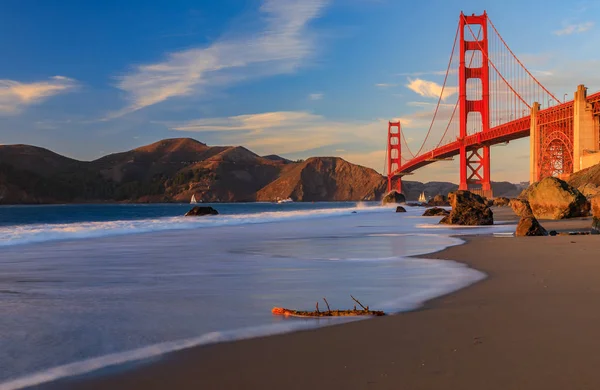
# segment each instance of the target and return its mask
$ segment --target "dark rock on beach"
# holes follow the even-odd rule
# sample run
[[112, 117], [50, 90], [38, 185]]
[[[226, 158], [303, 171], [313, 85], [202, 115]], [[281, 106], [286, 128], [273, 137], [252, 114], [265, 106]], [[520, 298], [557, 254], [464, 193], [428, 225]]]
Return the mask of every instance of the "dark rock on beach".
[[395, 204], [404, 203], [407, 201], [406, 200], [405, 196], [401, 193], [397, 192], [396, 190], [392, 190], [383, 197], [382, 202], [383, 205], [388, 204]]
[[510, 202], [510, 199], [505, 197], [498, 197], [493, 200], [493, 205], [497, 207], [502, 207], [509, 206]]
[[592, 229], [591, 234], [600, 234], [600, 195], [595, 195], [591, 200], [591, 209], [593, 216]]
[[547, 231], [541, 226], [536, 218], [532, 216], [527, 217], [522, 217], [519, 222], [516, 229], [515, 236], [544, 236], [548, 235]]
[[450, 212], [444, 209], [437, 207], [426, 209], [423, 215], [424, 217], [439, 216], [446, 216], [450, 214]]
[[528, 217], [533, 216], [533, 212], [532, 211], [529, 202], [527, 201], [528, 200], [515, 198], [510, 200], [510, 206], [517, 216], [522, 217]]
[[525, 192], [533, 213], [536, 218], [541, 219], [560, 219], [589, 216], [590, 204], [586, 198], [581, 192], [564, 181], [553, 177], [549, 177], [531, 185]]
[[452, 210], [449, 215], [443, 218], [439, 224], [467, 225], [471, 226], [478, 225], [493, 225], [493, 213], [481, 196], [472, 193], [468, 191], [460, 190], [449, 194], [449, 199]]
[[449, 206], [449, 203], [447, 197], [443, 195], [437, 195], [430, 199], [427, 203], [428, 206]]
[[213, 208], [209, 206], [196, 206], [186, 213], [185, 216], [196, 216], [215, 215], [219, 215], [218, 211]]
[[396, 213], [403, 212], [401, 213], [406, 212], [406, 209], [405, 208], [401, 206], [397, 206], [396, 211]]

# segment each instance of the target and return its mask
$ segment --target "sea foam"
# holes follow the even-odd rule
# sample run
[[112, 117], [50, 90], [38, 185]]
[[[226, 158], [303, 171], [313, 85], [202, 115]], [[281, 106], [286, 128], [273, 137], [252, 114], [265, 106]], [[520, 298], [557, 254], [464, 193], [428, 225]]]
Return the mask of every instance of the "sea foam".
[[351, 215], [353, 211], [363, 213], [384, 212], [390, 209], [385, 207], [367, 207], [360, 205], [355, 208], [342, 208], [294, 211], [278, 211], [247, 214], [241, 214], [195, 217], [169, 217], [152, 219], [124, 220], [101, 222], [86, 222], [63, 224], [39, 224], [8, 226], [0, 226], [0, 246], [7, 246], [59, 240], [81, 239], [174, 230], [250, 224], [256, 224], [295, 220], [302, 220], [347, 215]]

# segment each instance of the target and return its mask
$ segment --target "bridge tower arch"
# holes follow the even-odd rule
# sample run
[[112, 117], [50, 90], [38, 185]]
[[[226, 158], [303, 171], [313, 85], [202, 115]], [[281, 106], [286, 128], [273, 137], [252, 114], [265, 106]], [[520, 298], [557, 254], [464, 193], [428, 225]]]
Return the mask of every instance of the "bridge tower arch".
[[[459, 189], [473, 191], [487, 197], [492, 197], [490, 173], [490, 144], [481, 144], [468, 149], [464, 141], [468, 134], [468, 126], [480, 128], [483, 133], [490, 130], [490, 107], [488, 45], [487, 14], [466, 16], [461, 12], [459, 24], [460, 36], [459, 46], [460, 50], [459, 73], [459, 140], [462, 144], [460, 148], [460, 176]], [[476, 97], [468, 96], [467, 89], [469, 80], [479, 80], [480, 93]], [[466, 57], [476, 54], [481, 60], [477, 63], [467, 62]], [[472, 31], [479, 30], [476, 37]], [[471, 113], [479, 113], [479, 115], [468, 115]], [[481, 123], [472, 123], [475, 121], [481, 121]]]

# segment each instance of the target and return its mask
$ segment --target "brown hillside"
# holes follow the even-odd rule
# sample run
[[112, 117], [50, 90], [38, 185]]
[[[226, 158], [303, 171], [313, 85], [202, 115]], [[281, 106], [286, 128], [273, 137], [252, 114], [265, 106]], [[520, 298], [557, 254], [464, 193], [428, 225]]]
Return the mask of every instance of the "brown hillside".
[[7, 164], [12, 166], [19, 170], [29, 171], [45, 177], [53, 175], [59, 172], [63, 172], [68, 171], [80, 166], [84, 163], [58, 154], [43, 148], [34, 146], [17, 144], [18, 145], [0, 145], [0, 164]]
[[[145, 146], [124, 152], [108, 155], [96, 160], [91, 163], [105, 178], [116, 182], [139, 181], [151, 180], [162, 175], [170, 175], [196, 162], [204, 160], [211, 155], [211, 148], [204, 144], [195, 140], [187, 138], [177, 138], [173, 139], [167, 139]], [[219, 151], [214, 149], [213, 154]]]
[[193, 193], [198, 200], [202, 200], [206, 202], [215, 201], [256, 201], [256, 192], [277, 178], [280, 173], [284, 163], [279, 161], [273, 161], [259, 156], [245, 148], [239, 147], [227, 147], [202, 161], [194, 164], [178, 173], [190, 179], [183, 184], [172, 183], [166, 191], [177, 201], [188, 201]]
[[314, 201], [373, 200], [379, 199], [386, 187], [386, 182], [383, 176], [372, 169], [349, 163], [341, 158], [333, 157], [313, 157], [301, 163], [288, 164], [288, 168], [279, 178], [262, 189], [257, 194], [257, 201], [271, 201], [279, 199], [291, 198], [297, 201]]

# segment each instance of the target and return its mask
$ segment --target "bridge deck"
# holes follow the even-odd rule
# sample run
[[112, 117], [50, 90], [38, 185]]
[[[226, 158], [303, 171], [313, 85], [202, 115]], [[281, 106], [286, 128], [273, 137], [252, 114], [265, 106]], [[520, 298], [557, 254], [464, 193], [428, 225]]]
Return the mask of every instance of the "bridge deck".
[[[446, 159], [458, 155], [463, 144], [467, 147], [467, 150], [478, 149], [483, 145], [494, 145], [530, 136], [530, 117], [529, 115], [492, 128], [485, 132], [480, 132], [467, 136], [462, 141], [458, 139], [455, 141], [420, 155], [402, 165], [394, 174], [399, 173], [406, 174], [433, 163], [441, 159]], [[538, 111], [539, 117], [549, 116], [573, 105], [573, 101], [569, 101], [564, 103]], [[588, 101], [593, 101], [600, 100], [600, 92], [595, 94], [588, 96]]]

